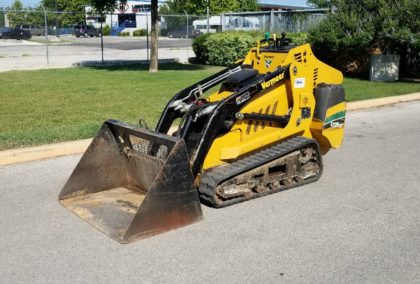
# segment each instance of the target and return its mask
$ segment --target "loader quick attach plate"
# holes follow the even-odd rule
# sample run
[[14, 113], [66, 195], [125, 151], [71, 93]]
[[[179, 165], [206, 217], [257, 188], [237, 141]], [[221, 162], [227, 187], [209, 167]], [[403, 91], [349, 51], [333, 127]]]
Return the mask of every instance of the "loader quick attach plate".
[[193, 184], [193, 177], [190, 169], [189, 160], [184, 140], [138, 128], [113, 120], [108, 120], [103, 125], [83, 156], [59, 195], [60, 203], [93, 226], [121, 243], [126, 243], [190, 224], [202, 220], [202, 212], [197, 191]]

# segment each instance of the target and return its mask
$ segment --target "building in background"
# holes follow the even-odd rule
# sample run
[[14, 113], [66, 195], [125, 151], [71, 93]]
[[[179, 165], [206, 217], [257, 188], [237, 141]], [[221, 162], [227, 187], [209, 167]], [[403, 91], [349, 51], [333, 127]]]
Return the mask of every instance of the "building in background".
[[[292, 12], [298, 10], [311, 10], [305, 0], [258, 0], [258, 6], [261, 12], [239, 13], [228, 13], [217, 16], [213, 15], [208, 20], [202, 17], [193, 17], [188, 25], [189, 27], [202, 33], [229, 30], [267, 30], [273, 27], [270, 23], [270, 11], [279, 13], [286, 12]], [[103, 19], [92, 13], [92, 6], [85, 6], [86, 18], [86, 24], [98, 27], [102, 24], [110, 27], [113, 35], [116, 35], [121, 32], [127, 32], [131, 34], [135, 29], [143, 29], [150, 30], [151, 16], [150, 18], [151, 8], [151, 0], [133, 1], [118, 4], [113, 12], [105, 15]], [[168, 16], [162, 15], [159, 19], [161, 31], [170, 29], [174, 22], [180, 25], [183, 20], [176, 20], [176, 17], [182, 17], [185, 15], [173, 16]], [[167, 0], [158, 0], [158, 7], [163, 6]], [[181, 24], [187, 26], [186, 22]], [[171, 19], [171, 23], [166, 22]], [[207, 29], [207, 22], [209, 26]]]
[[[102, 24], [111, 27], [113, 31], [120, 32], [124, 31], [127, 32], [131, 32], [137, 29], [150, 29], [151, 15], [150, 17], [151, 9], [151, 1], [128, 1], [125, 3], [119, 3], [116, 7], [114, 11], [105, 15], [103, 19], [97, 15], [93, 15], [93, 10], [91, 6], [85, 6], [86, 18], [86, 24], [91, 25], [98, 28], [102, 20]], [[165, 0], [158, 0], [158, 8], [165, 4]]]

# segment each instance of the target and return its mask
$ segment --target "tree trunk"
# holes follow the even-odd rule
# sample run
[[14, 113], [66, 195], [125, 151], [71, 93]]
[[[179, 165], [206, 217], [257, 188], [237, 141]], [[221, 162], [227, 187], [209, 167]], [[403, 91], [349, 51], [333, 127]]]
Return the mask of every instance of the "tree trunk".
[[151, 3], [151, 54], [150, 59], [149, 72], [153, 73], [158, 71], [158, 30], [159, 26], [158, 25], [158, 0], [152, 0]]

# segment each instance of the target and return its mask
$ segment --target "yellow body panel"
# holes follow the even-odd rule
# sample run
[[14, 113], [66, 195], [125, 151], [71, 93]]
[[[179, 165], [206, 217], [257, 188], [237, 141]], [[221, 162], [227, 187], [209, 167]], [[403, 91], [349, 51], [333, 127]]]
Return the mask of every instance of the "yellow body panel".
[[[270, 51], [256, 48], [251, 49], [242, 64], [250, 65], [261, 74], [275, 71], [279, 66], [289, 66], [289, 79], [279, 81], [283, 78], [276, 78], [262, 84], [263, 91], [251, 100], [241, 109], [241, 113], [259, 113], [284, 116], [289, 113], [290, 117], [289, 122], [283, 129], [274, 123], [261, 121], [237, 120], [229, 132], [215, 139], [204, 161], [203, 170], [215, 167], [234, 160], [290, 137], [300, 135], [310, 138], [315, 137], [323, 149], [327, 150], [332, 147], [340, 147], [343, 135], [343, 129], [333, 128], [323, 130], [322, 122], [313, 121], [313, 117], [315, 106], [314, 88], [320, 83], [333, 84], [341, 84], [343, 79], [341, 72], [319, 61], [313, 54], [308, 43], [291, 49], [287, 52]], [[232, 94], [228, 92], [216, 92], [206, 99], [211, 102], [223, 99]], [[326, 116], [330, 116], [345, 109], [344, 103], [329, 109]], [[302, 118], [302, 108], [310, 108], [310, 117]]]
[[207, 100], [209, 102], [213, 102], [222, 100], [226, 98], [232, 94], [232, 92], [224, 91], [220, 91], [218, 92], [217, 92], [208, 97]]
[[[332, 126], [328, 128], [324, 128], [325, 121], [313, 120], [311, 127], [312, 136], [317, 139], [320, 144], [322, 153], [326, 153], [330, 148], [339, 148], [342, 144], [344, 133], [344, 125], [337, 125], [337, 127]], [[327, 120], [332, 117], [341, 113], [345, 114], [345, 102], [343, 102], [331, 107], [327, 110], [326, 117]]]

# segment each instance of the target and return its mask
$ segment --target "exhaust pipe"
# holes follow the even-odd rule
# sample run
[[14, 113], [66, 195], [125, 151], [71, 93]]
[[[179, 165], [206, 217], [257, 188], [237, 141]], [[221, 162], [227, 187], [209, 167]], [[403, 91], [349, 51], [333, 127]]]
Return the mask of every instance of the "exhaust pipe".
[[200, 202], [189, 163], [189, 158], [184, 140], [179, 138], [134, 127], [115, 120], [106, 120], [93, 140], [63, 188], [59, 195], [59, 201], [62, 205], [99, 230], [121, 243], [128, 243], [138, 239], [145, 238], [197, 222], [203, 219]]

